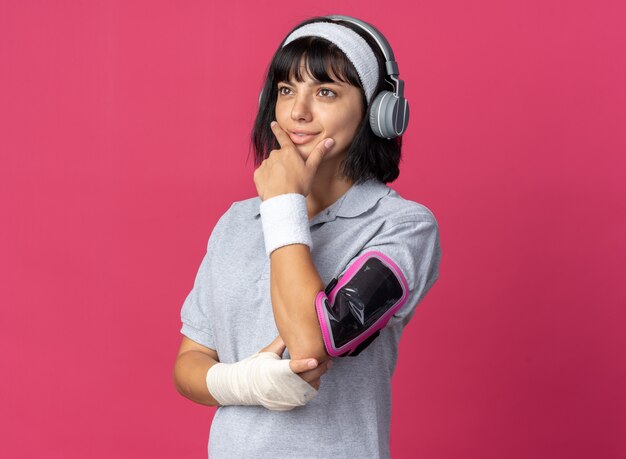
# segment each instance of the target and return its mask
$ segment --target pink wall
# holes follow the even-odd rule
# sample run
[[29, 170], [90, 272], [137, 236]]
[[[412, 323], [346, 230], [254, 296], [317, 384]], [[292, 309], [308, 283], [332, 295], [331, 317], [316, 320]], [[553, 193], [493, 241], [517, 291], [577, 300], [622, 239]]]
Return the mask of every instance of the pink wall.
[[384, 13], [379, 2], [318, 1], [308, 6], [287, 2], [118, 1], [0, 2], [0, 263], [1, 307], [0, 458], [204, 458], [212, 410], [183, 399], [172, 386], [172, 367], [180, 338], [179, 309], [192, 284], [212, 227], [232, 201], [255, 196], [252, 161], [246, 161], [249, 134], [264, 70], [276, 46], [290, 27], [313, 14], [351, 14], [378, 25], [394, 47], [412, 109], [400, 179], [391, 185], [405, 197], [428, 205], [439, 219], [443, 255], [440, 278], [404, 334], [394, 386], [391, 450], [394, 458], [626, 458], [626, 333], [626, 290], [621, 276], [626, 272], [626, 127], [625, 3], [620, 1], [394, 1]]

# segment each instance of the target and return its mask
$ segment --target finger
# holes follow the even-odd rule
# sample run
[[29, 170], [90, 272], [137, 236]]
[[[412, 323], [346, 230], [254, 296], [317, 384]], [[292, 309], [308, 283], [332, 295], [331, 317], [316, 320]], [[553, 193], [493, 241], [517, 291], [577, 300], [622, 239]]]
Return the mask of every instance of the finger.
[[292, 359], [289, 364], [292, 371], [297, 374], [313, 369], [317, 367], [318, 363], [316, 359], [300, 359], [296, 360]]
[[303, 372], [298, 375], [303, 379], [308, 382], [318, 379], [324, 374], [325, 374], [330, 367], [327, 362], [320, 365], [315, 369]]
[[289, 136], [280, 126], [275, 120], [271, 124], [271, 128], [282, 149], [288, 146], [294, 146], [294, 145]]
[[320, 142], [310, 154], [306, 161], [306, 167], [314, 174], [317, 170], [324, 157], [332, 147], [334, 144], [334, 139], [328, 138]]
[[259, 352], [273, 352], [282, 357], [282, 355], [286, 348], [286, 346], [281, 336], [279, 334], [272, 342]]
[[321, 385], [321, 381], [319, 378], [311, 381], [307, 381], [309, 385], [310, 385], [315, 389], [319, 391], [319, 389]]

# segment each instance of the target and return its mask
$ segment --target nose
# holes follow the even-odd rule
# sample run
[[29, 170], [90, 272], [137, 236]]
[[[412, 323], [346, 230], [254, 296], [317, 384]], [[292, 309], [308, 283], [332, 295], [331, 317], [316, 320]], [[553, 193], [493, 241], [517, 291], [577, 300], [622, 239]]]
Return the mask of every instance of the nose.
[[291, 118], [296, 121], [304, 121], [306, 122], [311, 121], [312, 117], [310, 106], [309, 96], [304, 92], [299, 92], [295, 98], [293, 104], [291, 112]]

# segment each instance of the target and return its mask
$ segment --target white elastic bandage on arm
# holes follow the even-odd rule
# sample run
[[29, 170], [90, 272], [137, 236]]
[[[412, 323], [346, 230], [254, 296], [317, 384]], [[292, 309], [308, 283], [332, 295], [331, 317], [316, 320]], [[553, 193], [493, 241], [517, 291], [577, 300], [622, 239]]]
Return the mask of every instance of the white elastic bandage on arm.
[[302, 194], [296, 193], [287, 193], [267, 199], [260, 204], [260, 211], [265, 243], [266, 253], [269, 257], [273, 251], [283, 246], [293, 244], [306, 244], [312, 251], [312, 240], [311, 238], [306, 199]]
[[207, 372], [206, 381], [209, 392], [221, 405], [261, 405], [270, 410], [284, 411], [292, 409], [297, 406], [303, 406], [317, 394], [317, 390], [289, 368], [289, 359], [283, 359], [273, 352], [260, 352], [238, 362], [230, 364], [218, 363], [212, 366]]

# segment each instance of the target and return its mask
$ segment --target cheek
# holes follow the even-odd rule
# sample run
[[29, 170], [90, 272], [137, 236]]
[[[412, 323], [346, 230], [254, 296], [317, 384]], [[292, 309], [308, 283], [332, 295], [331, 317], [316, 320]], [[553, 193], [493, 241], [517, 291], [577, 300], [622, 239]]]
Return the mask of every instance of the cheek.
[[285, 119], [289, 118], [290, 116], [291, 109], [288, 105], [283, 102], [277, 101], [274, 114], [275, 114], [275, 116], [276, 120]]
[[274, 116], [275, 114], [275, 119], [278, 121], [282, 120], [285, 116], [284, 110], [278, 105], [277, 104], [275, 111]]
[[362, 118], [360, 113], [354, 113], [345, 115], [335, 120], [336, 132], [339, 134], [347, 141], [351, 141], [354, 136]]

